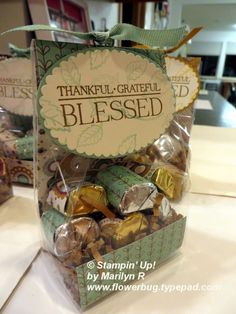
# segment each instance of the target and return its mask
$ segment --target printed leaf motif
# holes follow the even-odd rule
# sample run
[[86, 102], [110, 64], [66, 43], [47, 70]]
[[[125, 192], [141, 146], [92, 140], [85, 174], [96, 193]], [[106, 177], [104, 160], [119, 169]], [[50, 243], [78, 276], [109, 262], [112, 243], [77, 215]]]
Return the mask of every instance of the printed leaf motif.
[[135, 134], [128, 136], [125, 140], [124, 139], [120, 145], [119, 144], [118, 153], [121, 154], [131, 153], [135, 150], [136, 146], [136, 134]]
[[105, 85], [112, 85], [112, 83], [115, 87], [118, 83], [119, 85], [119, 77], [118, 73], [113, 74], [109, 73], [104, 73], [104, 76], [98, 76], [94, 78], [94, 84], [100, 85], [98, 84]]
[[108, 55], [109, 51], [107, 50], [101, 52], [101, 50], [96, 50], [98, 51], [92, 51], [90, 54], [90, 67], [92, 70], [100, 67], [106, 62]]
[[126, 71], [127, 75], [127, 79], [130, 80], [136, 80], [141, 77], [144, 73], [146, 69], [147, 65], [148, 64], [144, 61], [136, 61], [129, 64]]
[[63, 50], [67, 45], [66, 43], [60, 42], [53, 42], [53, 46], [54, 44], [57, 49], [58, 53], [55, 53], [55, 56], [56, 60], [60, 60], [63, 56]]
[[52, 64], [53, 63], [52, 60], [48, 60], [45, 65], [46, 69], [48, 69]]
[[97, 144], [102, 138], [103, 136], [103, 130], [101, 126], [97, 126], [93, 125], [85, 129], [81, 134], [78, 140], [77, 147], [78, 148], [82, 146], [85, 146]]
[[56, 42], [58, 41], [54, 42], [53, 41], [53, 45], [55, 45], [55, 47], [56, 47], [60, 50], [64, 49], [66, 47], [67, 43], [61, 42]]
[[60, 60], [62, 58], [60, 54], [55, 54], [55, 56], [56, 60]]
[[49, 46], [44, 46], [43, 48], [42, 46], [42, 51], [45, 56], [49, 51], [50, 50]]
[[[63, 132], [70, 131], [65, 128], [59, 118], [60, 116], [60, 110], [57, 106], [50, 101], [46, 99], [41, 98], [40, 101], [40, 105], [43, 109], [41, 111], [41, 115], [43, 118], [47, 117], [48, 122], [45, 126], [50, 128], [54, 130], [62, 130]], [[58, 113], [59, 113], [59, 114], [55, 114], [55, 112]]]
[[64, 82], [69, 85], [80, 85], [81, 75], [78, 69], [74, 63], [71, 62], [61, 63], [61, 71]]
[[50, 58], [50, 47], [46, 45], [41, 42], [40, 43], [38, 47], [37, 45], [36, 51], [37, 49], [38, 67], [39, 69], [40, 67], [40, 77], [42, 77], [45, 73], [51, 66], [53, 62]]

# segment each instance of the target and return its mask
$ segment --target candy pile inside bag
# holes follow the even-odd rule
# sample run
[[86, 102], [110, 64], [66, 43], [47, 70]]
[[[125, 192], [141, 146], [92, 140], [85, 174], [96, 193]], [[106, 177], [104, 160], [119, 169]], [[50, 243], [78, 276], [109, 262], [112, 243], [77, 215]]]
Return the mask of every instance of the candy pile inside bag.
[[[46, 235], [51, 245], [49, 249], [66, 267], [75, 267], [94, 258], [92, 247], [97, 250], [96, 255], [102, 255], [126, 245], [166, 226], [183, 217], [175, 211], [171, 202], [181, 198], [188, 183], [189, 144], [183, 140], [182, 133], [189, 139], [189, 129], [185, 128], [180, 118], [183, 114], [176, 114], [169, 130], [152, 144], [142, 151], [115, 159], [94, 159], [86, 158], [73, 154], [68, 154], [58, 161], [52, 162], [51, 167], [55, 167], [56, 171], [48, 182], [48, 189], [46, 202], [49, 209], [43, 212], [42, 219]], [[184, 118], [192, 122], [192, 111], [188, 109], [189, 115]], [[55, 225], [49, 230], [48, 224]]]
[[[111, 253], [118, 249], [145, 237], [183, 218], [182, 214], [175, 211], [173, 201], [180, 200], [188, 184], [189, 147], [188, 142], [192, 119], [192, 109], [187, 108], [185, 114], [176, 114], [169, 130], [152, 144], [142, 151], [118, 159], [91, 159], [72, 154], [63, 154], [63, 158], [50, 159], [49, 169], [55, 170], [54, 174], [47, 183], [47, 192], [46, 207], [41, 216], [46, 248], [53, 255], [63, 277], [64, 282], [75, 300], [80, 304], [80, 294], [78, 288], [78, 279], [76, 271], [77, 267], [91, 260], [102, 261], [104, 254]], [[51, 154], [57, 154], [57, 150]]]

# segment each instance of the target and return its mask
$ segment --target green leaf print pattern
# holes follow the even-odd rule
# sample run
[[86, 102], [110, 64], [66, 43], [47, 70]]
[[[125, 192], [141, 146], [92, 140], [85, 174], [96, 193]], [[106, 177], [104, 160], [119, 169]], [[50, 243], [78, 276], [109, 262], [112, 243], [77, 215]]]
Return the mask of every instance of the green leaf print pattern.
[[79, 137], [77, 144], [77, 147], [78, 149], [83, 146], [87, 146], [96, 144], [102, 139], [103, 135], [103, 130], [102, 126], [92, 125], [84, 130]]
[[147, 63], [143, 61], [136, 61], [129, 64], [126, 71], [127, 75], [127, 80], [130, 81], [134, 81], [141, 77], [144, 73], [146, 69], [147, 65]]
[[64, 82], [68, 85], [80, 85], [81, 77], [81, 75], [77, 66], [72, 62], [62, 62], [61, 65], [61, 72]]
[[118, 153], [121, 154], [131, 153], [135, 150], [136, 146], [136, 134], [133, 134], [125, 138], [119, 146], [118, 149]]

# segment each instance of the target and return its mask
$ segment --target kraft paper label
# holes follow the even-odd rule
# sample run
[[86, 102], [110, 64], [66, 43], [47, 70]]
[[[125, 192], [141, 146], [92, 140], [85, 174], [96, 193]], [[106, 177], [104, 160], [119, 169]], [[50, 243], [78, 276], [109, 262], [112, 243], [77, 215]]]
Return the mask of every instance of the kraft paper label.
[[40, 117], [45, 128], [56, 142], [70, 151], [92, 157], [104, 158], [125, 155], [145, 147], [159, 137], [168, 127], [175, 111], [175, 101], [174, 92], [170, 81], [158, 66], [150, 59], [133, 52], [121, 49], [105, 48], [89, 48], [73, 54], [57, 62], [46, 74], [39, 87], [38, 100]]
[[33, 104], [32, 99], [33, 95], [32, 80], [32, 64], [30, 60], [25, 58], [9, 58], [11, 59], [4, 60], [0, 62], [0, 104], [2, 107], [10, 112], [18, 115], [31, 116], [33, 115]]
[[173, 85], [175, 91], [176, 101], [176, 111], [179, 111], [187, 107], [193, 103], [197, 96], [200, 88], [200, 84], [199, 77], [198, 73], [193, 69], [193, 67], [181, 58], [181, 59], [176, 58], [167, 56], [165, 59], [166, 63], [167, 73]]

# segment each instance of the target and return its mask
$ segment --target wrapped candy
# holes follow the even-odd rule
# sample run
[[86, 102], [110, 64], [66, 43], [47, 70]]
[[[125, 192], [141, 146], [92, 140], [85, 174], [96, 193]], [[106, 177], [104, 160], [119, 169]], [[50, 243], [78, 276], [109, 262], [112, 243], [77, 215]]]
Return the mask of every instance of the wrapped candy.
[[127, 168], [140, 175], [141, 176], [146, 176], [149, 172], [151, 170], [152, 166], [153, 163], [151, 159], [147, 154], [137, 153], [135, 154], [131, 154], [124, 158], [123, 162]]
[[99, 222], [99, 226], [101, 231], [101, 235], [107, 245], [109, 245], [111, 249], [112, 238], [113, 236], [120, 224], [122, 224], [123, 220], [118, 218], [114, 218], [110, 219], [109, 218], [105, 218]]
[[53, 208], [49, 208], [43, 213], [42, 217], [41, 222], [42, 220], [42, 226], [44, 231], [45, 237], [47, 241], [47, 248], [52, 252], [54, 252], [54, 236], [57, 229], [59, 227], [65, 223], [66, 223], [66, 217], [61, 213]]
[[183, 218], [183, 215], [179, 214], [177, 214], [175, 210], [172, 208], [171, 207], [168, 216], [163, 220], [160, 218], [153, 215], [151, 215], [147, 216], [147, 217], [149, 224], [149, 229], [151, 233], [152, 233], [159, 230], [164, 227], [169, 225], [182, 218]]
[[158, 160], [163, 162], [164, 163], [170, 164], [175, 166], [179, 169], [183, 171], [187, 170], [186, 169], [186, 159], [187, 153], [185, 148], [182, 142], [176, 139], [172, 136], [168, 134], [164, 134], [150, 146], [147, 149], [147, 153], [153, 161]]
[[42, 222], [45, 234], [49, 245], [48, 249], [58, 258], [62, 261], [66, 263], [67, 266], [75, 267], [79, 265], [82, 261], [89, 260], [93, 254], [91, 250], [94, 246], [90, 244], [97, 246], [97, 241], [100, 235], [100, 230], [97, 223], [93, 219], [89, 217], [82, 217], [74, 219], [67, 221], [65, 216], [60, 213], [54, 209], [48, 209], [42, 216]]
[[0, 204], [12, 196], [12, 188], [10, 179], [7, 166], [6, 159], [2, 157], [0, 157]]
[[67, 180], [67, 182], [61, 181], [54, 185], [50, 191], [47, 200], [48, 204], [52, 206], [64, 214], [69, 217], [75, 217], [90, 214], [93, 212], [100, 211], [107, 217], [114, 218], [114, 214], [108, 209], [107, 204], [106, 193], [103, 187], [94, 184], [70, 181]]
[[101, 185], [106, 189], [107, 193], [108, 200], [115, 208], [120, 214], [125, 215], [137, 211], [144, 210], [153, 206], [152, 199], [156, 195], [157, 191], [155, 185], [146, 179], [140, 176], [128, 169], [122, 166], [111, 166], [105, 170], [98, 173], [96, 180], [97, 184]]
[[159, 193], [158, 193], [154, 201], [153, 208], [153, 215], [162, 221], [165, 221], [170, 213], [171, 209], [171, 207], [170, 203], [166, 197], [163, 194]]
[[136, 212], [138, 213], [133, 213], [131, 214], [123, 220], [124, 221], [118, 224], [118, 225], [115, 229], [111, 240], [112, 246], [115, 249], [126, 245], [138, 239], [147, 235], [149, 228], [148, 220], [147, 219], [141, 212]]
[[171, 206], [170, 202], [169, 201], [164, 195], [165, 194], [158, 193], [153, 203], [153, 212], [152, 214], [147, 216], [147, 218], [149, 222], [149, 227], [151, 232], [154, 232], [171, 223], [183, 217], [182, 215], [177, 215], [175, 211]]
[[96, 241], [99, 236], [100, 232], [99, 228], [96, 222], [92, 218], [86, 217], [82, 217], [80, 218], [74, 219], [69, 222], [62, 225], [56, 230], [54, 238], [54, 251], [56, 255], [61, 258], [71, 254], [75, 250], [82, 252], [87, 246], [90, 242]]
[[171, 166], [163, 165], [155, 170], [151, 177], [151, 181], [169, 198], [173, 200], [175, 200], [179, 199], [182, 195], [185, 185], [185, 178], [186, 176], [184, 172], [179, 170], [178, 168]]

